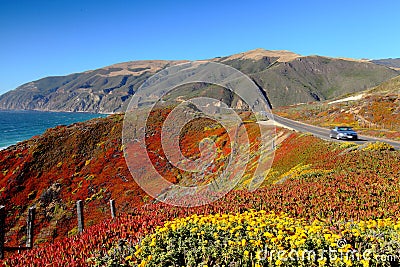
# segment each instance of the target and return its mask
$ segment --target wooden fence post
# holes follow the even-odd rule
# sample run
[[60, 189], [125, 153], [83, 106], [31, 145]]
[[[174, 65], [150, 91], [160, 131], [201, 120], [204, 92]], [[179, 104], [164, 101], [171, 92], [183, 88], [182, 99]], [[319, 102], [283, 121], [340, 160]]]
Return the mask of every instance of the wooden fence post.
[[113, 200], [112, 198], [110, 201], [111, 217], [114, 218], [116, 217], [115, 202], [114, 198]]
[[28, 248], [32, 248], [33, 246], [34, 228], [34, 223], [36, 211], [36, 207], [35, 206], [31, 206], [28, 211], [27, 226], [27, 234], [26, 247]]
[[78, 200], [77, 203], [77, 208], [78, 224], [78, 232], [81, 233], [83, 232], [84, 228], [84, 219], [83, 204], [82, 200]]
[[3, 259], [4, 257], [4, 251], [5, 233], [5, 219], [6, 215], [5, 210], [5, 206], [0, 206], [0, 259]]

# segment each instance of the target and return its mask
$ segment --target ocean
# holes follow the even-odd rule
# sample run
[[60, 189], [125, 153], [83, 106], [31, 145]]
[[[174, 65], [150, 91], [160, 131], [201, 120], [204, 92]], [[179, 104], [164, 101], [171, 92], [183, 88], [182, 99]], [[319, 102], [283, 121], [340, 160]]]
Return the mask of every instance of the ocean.
[[30, 111], [6, 111], [0, 110], [0, 150], [24, 140], [31, 138], [32, 136], [39, 135], [45, 132], [46, 129], [61, 125], [68, 125], [76, 122], [80, 122], [100, 117], [105, 117], [108, 115], [102, 114], [84, 113], [62, 112], [52, 112]]

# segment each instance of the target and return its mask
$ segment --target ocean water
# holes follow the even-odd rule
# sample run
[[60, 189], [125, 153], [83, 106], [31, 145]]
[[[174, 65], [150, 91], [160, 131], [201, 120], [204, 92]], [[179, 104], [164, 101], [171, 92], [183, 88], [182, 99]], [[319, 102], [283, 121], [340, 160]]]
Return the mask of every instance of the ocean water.
[[21, 141], [26, 140], [36, 135], [44, 133], [46, 129], [61, 125], [68, 125], [77, 122], [85, 121], [93, 118], [102, 117], [106, 117], [107, 115], [102, 114], [62, 112], [51, 112], [29, 111], [4, 111], [0, 110], [0, 150]]

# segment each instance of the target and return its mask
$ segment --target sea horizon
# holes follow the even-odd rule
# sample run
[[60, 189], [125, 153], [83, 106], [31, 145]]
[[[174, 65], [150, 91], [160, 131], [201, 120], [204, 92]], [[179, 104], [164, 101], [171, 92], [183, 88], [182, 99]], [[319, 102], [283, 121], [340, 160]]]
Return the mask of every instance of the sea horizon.
[[82, 112], [52, 111], [26, 110], [0, 110], [0, 151], [18, 143], [29, 139], [35, 136], [43, 134], [47, 129], [62, 125], [69, 125], [74, 123], [86, 121], [94, 118], [105, 117], [111, 114]]

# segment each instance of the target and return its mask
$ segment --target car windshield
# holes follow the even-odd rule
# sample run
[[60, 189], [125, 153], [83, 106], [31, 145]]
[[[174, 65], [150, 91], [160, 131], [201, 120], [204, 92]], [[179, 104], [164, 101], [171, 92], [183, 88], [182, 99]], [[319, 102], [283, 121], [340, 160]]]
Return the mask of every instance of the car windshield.
[[353, 129], [350, 127], [339, 127], [338, 130], [341, 131], [350, 131]]

